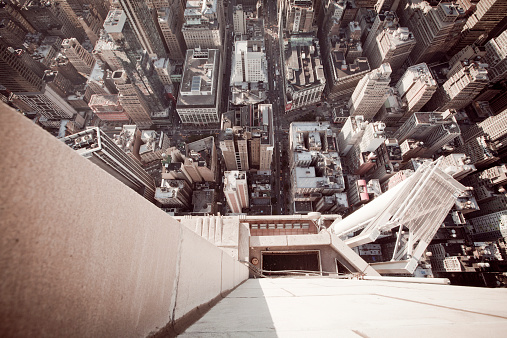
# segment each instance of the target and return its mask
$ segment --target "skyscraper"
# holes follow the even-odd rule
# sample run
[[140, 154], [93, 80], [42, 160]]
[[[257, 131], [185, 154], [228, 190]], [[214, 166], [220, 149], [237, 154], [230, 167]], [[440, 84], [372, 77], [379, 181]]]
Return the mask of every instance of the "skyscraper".
[[407, 69], [401, 78], [396, 84], [396, 89], [400, 95], [403, 101], [407, 102], [407, 108], [406, 117], [404, 120], [414, 113], [420, 111], [423, 106], [429, 101], [437, 89], [438, 85], [430, 71], [428, 67], [424, 62], [416, 65], [407, 68]]
[[373, 70], [361, 79], [355, 89], [350, 99], [348, 104], [351, 116], [362, 115], [367, 120], [371, 120], [378, 112], [384, 103], [388, 93], [391, 72], [392, 72], [390, 65], [387, 63], [382, 65], [378, 68]]
[[[504, 14], [507, 12], [507, 2], [500, 0], [481, 0], [476, 3], [474, 12], [469, 16], [455, 44], [450, 52], [453, 53], [457, 52], [468, 45], [471, 45], [479, 39], [483, 41], [487, 38], [489, 33], [496, 27], [505, 16]], [[470, 10], [474, 10], [471, 7]]]
[[440, 2], [435, 6], [431, 6], [427, 1], [420, 1], [416, 2], [406, 2], [404, 6], [398, 6], [398, 13], [400, 16], [400, 23], [408, 28], [414, 35], [417, 44], [412, 50], [410, 57], [412, 63], [431, 62], [438, 60], [451, 48], [464, 25], [466, 21], [466, 14], [462, 7], [455, 3], [447, 2]]
[[166, 57], [166, 51], [155, 22], [155, 17], [145, 1], [124, 0], [120, 0], [121, 5], [140, 43], [150, 56], [156, 56], [162, 58]]
[[191, 1], [187, 1], [184, 16], [184, 21], [182, 30], [186, 45], [188, 49], [199, 48], [214, 49], [218, 49], [223, 53], [223, 48], [224, 30], [225, 32], [222, 4], [222, 1], [216, 0], [204, 0], [199, 2]]
[[150, 201], [154, 202], [155, 187], [153, 178], [132, 158], [124, 152], [105, 134], [98, 128], [92, 128], [66, 137], [60, 140], [75, 150], [82, 156], [86, 158]]
[[75, 67], [78, 72], [88, 75], [92, 72], [95, 63], [95, 59], [88, 51], [84, 49], [78, 41], [74, 38], [62, 40], [62, 50], [63, 54], [67, 57], [71, 64]]
[[[368, 57], [371, 68], [377, 68], [384, 63], [389, 63], [392, 69], [396, 71], [401, 68], [403, 64], [416, 44], [416, 41], [413, 35], [406, 26], [401, 28], [399, 24], [394, 24], [394, 23], [385, 27], [377, 33], [375, 40], [368, 45], [368, 49], [364, 48], [364, 55]], [[373, 30], [369, 34], [375, 34]]]
[[158, 23], [168, 50], [168, 57], [175, 60], [183, 60], [185, 56], [186, 45], [184, 39], [181, 29], [183, 21], [178, 17], [178, 13], [171, 7], [163, 7], [157, 10], [158, 19]]
[[247, 182], [246, 173], [245, 171], [226, 171], [224, 174], [224, 193], [230, 209], [232, 213], [241, 213], [243, 209], [249, 207], [249, 199]]
[[149, 128], [153, 123], [151, 118], [149, 105], [137, 87], [128, 77], [126, 72], [122, 70], [118, 70], [113, 73], [112, 77], [118, 91], [119, 100], [126, 113], [134, 122], [140, 128]]
[[444, 111], [448, 109], [461, 109], [471, 103], [472, 101], [488, 83], [488, 78], [487, 65], [476, 61], [470, 62], [464, 61], [462, 64], [462, 68], [453, 75], [440, 87], [436, 91], [434, 95], [424, 108], [427, 110], [440, 111]]

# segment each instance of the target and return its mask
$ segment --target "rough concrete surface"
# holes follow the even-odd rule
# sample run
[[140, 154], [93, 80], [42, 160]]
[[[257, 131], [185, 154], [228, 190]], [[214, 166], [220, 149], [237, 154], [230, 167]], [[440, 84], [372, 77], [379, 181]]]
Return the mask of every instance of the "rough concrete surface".
[[[171, 324], [175, 305], [181, 313], [198, 303], [203, 304], [220, 295], [222, 282], [221, 259], [222, 251], [190, 231], [142, 197], [15, 111], [0, 102], [0, 337], [109, 337], [142, 337]], [[233, 280], [234, 287], [249, 276], [245, 266], [235, 262], [241, 277]], [[178, 294], [178, 282], [181, 291], [190, 283], [193, 294], [187, 305], [183, 294]], [[197, 263], [192, 266], [187, 265], [188, 261]], [[219, 283], [212, 287], [208, 283]]]
[[181, 337], [244, 337], [446, 337], [504, 337], [507, 330], [507, 289], [484, 289], [455, 286], [376, 281], [344, 280], [317, 277], [304, 278], [249, 279], [220, 302], [203, 317], [185, 331]]

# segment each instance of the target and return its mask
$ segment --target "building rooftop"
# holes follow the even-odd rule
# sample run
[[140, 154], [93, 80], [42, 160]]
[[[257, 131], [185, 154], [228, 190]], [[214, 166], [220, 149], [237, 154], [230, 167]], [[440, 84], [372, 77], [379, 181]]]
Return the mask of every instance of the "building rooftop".
[[206, 49], [201, 51], [200, 49], [187, 50], [182, 79], [180, 86], [180, 94], [177, 103], [177, 108], [206, 107], [214, 107], [216, 102], [216, 98], [220, 58], [219, 57], [219, 51], [215, 49]]

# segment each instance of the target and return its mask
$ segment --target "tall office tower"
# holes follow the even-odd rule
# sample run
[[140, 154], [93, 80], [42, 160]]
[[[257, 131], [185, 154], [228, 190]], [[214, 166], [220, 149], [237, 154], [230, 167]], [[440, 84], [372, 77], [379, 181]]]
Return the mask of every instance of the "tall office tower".
[[366, 57], [357, 57], [352, 64], [347, 63], [345, 53], [339, 50], [331, 50], [329, 56], [326, 60], [326, 66], [329, 70], [328, 73], [330, 78], [326, 81], [327, 85], [326, 93], [329, 100], [340, 100], [348, 95], [352, 94], [358, 83], [370, 71], [370, 67]]
[[[17, 50], [4, 44], [1, 40], [0, 43], [0, 84], [4, 86], [11, 92], [39, 92], [43, 86], [42, 77], [44, 73], [44, 69], [36, 62], [23, 50]], [[25, 62], [32, 60], [32, 64]], [[35, 67], [30, 67], [31, 64]]]
[[377, 15], [363, 44], [363, 50], [374, 50], [374, 46], [378, 43], [376, 41], [378, 35], [386, 29], [398, 27], [398, 18], [395, 12], [387, 11]]
[[416, 44], [413, 34], [405, 27], [400, 27], [398, 24], [385, 28], [378, 34], [374, 42], [371, 43], [369, 49], [364, 50], [364, 55], [368, 57], [370, 67], [377, 68], [384, 63], [389, 63], [392, 69], [396, 71], [399, 70], [408, 57], [410, 53]]
[[487, 42], [485, 46], [486, 52], [485, 61], [488, 65], [488, 75], [490, 82], [494, 83], [503, 80], [507, 79], [507, 29], [498, 36], [499, 37], [494, 38]]
[[53, 70], [57, 71], [62, 74], [68, 79], [75, 85], [78, 85], [86, 83], [86, 78], [78, 72], [78, 71], [66, 56], [60, 54], [56, 58], [52, 60], [50, 67]]
[[413, 139], [408, 138], [400, 144], [400, 148], [402, 153], [402, 158], [403, 162], [406, 162], [413, 158], [422, 157], [426, 151], [426, 147], [424, 146], [424, 142], [415, 140]]
[[405, 122], [407, 118], [415, 112], [420, 111], [423, 106], [431, 99], [438, 86], [426, 63], [421, 63], [408, 68], [398, 82], [395, 87], [402, 99], [407, 105], [406, 115], [402, 118], [401, 123]]
[[500, 0], [482, 0], [477, 2], [475, 10], [468, 18], [463, 28], [457, 41], [451, 50], [450, 49], [451, 54], [458, 52], [463, 48], [475, 42], [479, 39], [483, 41], [487, 38], [489, 33], [499, 24], [501, 20], [505, 18], [505, 14], [507, 11], [507, 2]]
[[359, 234], [344, 240], [347, 245], [354, 247], [375, 241], [382, 231], [391, 230], [399, 227], [397, 239], [391, 261], [371, 264], [381, 273], [399, 273], [403, 271], [413, 272], [416, 268], [419, 260], [455, 202], [458, 195], [465, 191], [465, 187], [450, 176], [438, 168], [438, 161], [421, 164], [420, 168], [412, 175], [371, 202], [342, 220], [335, 220], [330, 228], [337, 236], [345, 236], [350, 233]]
[[382, 122], [372, 122], [367, 125], [360, 141], [358, 144], [362, 152], [373, 152], [386, 140], [385, 133], [385, 124]]
[[477, 170], [473, 164], [471, 164], [471, 160], [464, 154], [455, 153], [451, 153], [443, 158], [441, 161], [441, 168], [447, 173], [453, 176], [457, 180], [461, 181], [462, 179], [471, 174]]
[[424, 142], [426, 148], [426, 152], [424, 154], [425, 157], [430, 157], [434, 155], [443, 147], [448, 144], [461, 135], [460, 129], [454, 117], [452, 117], [453, 123], [447, 124], [441, 124], [430, 133], [426, 138]]
[[84, 74], [88, 76], [92, 72], [94, 65], [96, 61], [94, 57], [90, 53], [84, 49], [78, 41], [74, 38], [62, 40], [62, 52], [68, 59], [76, 69], [79, 72]]
[[377, 155], [375, 152], [380, 145], [385, 141], [385, 124], [381, 122], [372, 122], [367, 125], [360, 140], [353, 145], [346, 157], [346, 163], [349, 169], [349, 171], [355, 175], [364, 175], [368, 172], [375, 166], [377, 159]]
[[291, 45], [285, 54], [286, 64], [287, 91], [286, 96], [286, 111], [296, 109], [319, 102], [326, 83], [322, 61], [320, 54], [320, 49], [317, 37], [313, 38], [312, 42], [295, 45]]
[[442, 86], [438, 88], [435, 94], [425, 107], [426, 110], [443, 111], [450, 109], [458, 110], [463, 108], [472, 102], [472, 101], [488, 83], [487, 66], [486, 64], [475, 62], [469, 63], [462, 63], [462, 68], [447, 80]]
[[158, 24], [160, 28], [162, 35], [167, 47], [168, 53], [168, 58], [176, 60], [183, 60], [185, 56], [186, 45], [181, 29], [183, 22], [182, 20], [179, 20], [178, 12], [174, 11], [174, 7], [164, 7], [157, 10], [158, 20]]
[[471, 218], [468, 220], [471, 228], [474, 230], [472, 232], [474, 241], [486, 242], [495, 241], [499, 239], [507, 240], [507, 210], [503, 210], [485, 215]]
[[418, 153], [420, 156], [427, 157], [433, 156], [436, 152], [444, 146], [452, 141], [461, 134], [459, 127], [454, 117], [444, 119], [442, 113], [434, 112], [430, 113], [416, 112], [392, 135], [402, 143], [408, 139], [423, 142], [424, 149], [421, 149]]
[[346, 7], [346, 2], [343, 0], [335, 0], [333, 1], [325, 2], [324, 7], [323, 21], [319, 29], [319, 33], [326, 37], [335, 35], [339, 36], [339, 29], [341, 25], [341, 20]]
[[449, 66], [449, 69], [445, 75], [448, 79], [452, 76], [456, 74], [467, 62], [471, 62], [475, 61], [479, 62], [483, 62], [483, 59], [486, 54], [486, 48], [483, 46], [478, 46], [474, 44], [472, 45], [468, 45], [455, 54], [452, 58], [450, 58], [448, 62]]
[[188, 49], [198, 48], [209, 49], [218, 49], [222, 51], [225, 27], [222, 5], [222, 1], [214, 0], [209, 0], [197, 1], [187, 0], [186, 7], [184, 14], [184, 18], [185, 22], [183, 23], [182, 30], [186, 45]]
[[507, 136], [507, 108], [504, 111], [497, 115], [490, 117], [483, 121], [472, 126], [463, 133], [463, 144], [456, 150], [459, 152], [465, 153], [471, 160], [474, 165], [482, 168], [498, 160], [500, 156], [505, 157], [506, 142]]
[[14, 21], [14, 23], [20, 27], [27, 33], [36, 33], [37, 29], [33, 27], [31, 23], [27, 21], [27, 20], [21, 13], [22, 11], [21, 7], [22, 7], [21, 3], [16, 3], [8, 1], [2, 1], [2, 6], [0, 6], [0, 20], [5, 19]]
[[188, 183], [184, 180], [170, 180], [162, 179], [161, 186], [156, 188], [155, 197], [154, 197], [163, 207], [167, 207], [187, 209], [191, 206], [192, 198], [192, 189]]
[[313, 25], [315, 12], [313, 0], [286, 0], [286, 6], [287, 10], [285, 19], [286, 25], [285, 29], [287, 29], [290, 34], [294, 34], [305, 33], [314, 31], [318, 28]]
[[221, 85], [222, 79], [220, 67], [220, 52], [216, 49], [191, 49], [187, 51], [176, 109], [183, 124], [206, 125], [219, 123], [220, 119]]
[[120, 103], [118, 95], [99, 95], [95, 94], [91, 96], [90, 103], [89, 101], [88, 105], [93, 112], [98, 117], [103, 121], [121, 121], [128, 124], [129, 118]]
[[150, 56], [156, 56], [162, 58], [166, 57], [166, 51], [155, 21], [155, 17], [152, 12], [147, 6], [146, 1], [124, 0], [120, 0], [121, 6], [129, 21], [142, 48], [147, 51]]
[[273, 158], [274, 140], [273, 113], [271, 104], [260, 104], [256, 106], [252, 105], [243, 107], [237, 112], [224, 113], [222, 117], [223, 124], [222, 125], [225, 130], [224, 138], [220, 142], [220, 146], [227, 170], [240, 170], [247, 171], [251, 169], [264, 171], [271, 170], [271, 165]]
[[233, 9], [233, 22], [234, 34], [245, 34], [246, 32], [246, 14], [241, 4], [237, 4]]
[[338, 148], [341, 156], [346, 156], [352, 147], [354, 145], [359, 142], [368, 124], [367, 120], [365, 123], [363, 116], [355, 116], [349, 116], [343, 127], [338, 135]]
[[245, 171], [226, 171], [224, 174], [224, 193], [229, 207], [232, 213], [241, 213], [243, 209], [249, 207], [249, 200], [247, 180], [246, 173]]
[[137, 87], [144, 97], [149, 107], [151, 112], [158, 112], [163, 111], [167, 104], [164, 97], [164, 87], [153, 67], [153, 60], [139, 42], [132, 26], [127, 19], [127, 16], [123, 10], [115, 9], [110, 11], [104, 23], [104, 30], [107, 34], [103, 35], [95, 47], [94, 54], [109, 65], [113, 70], [124, 70], [127, 74], [130, 80]]
[[397, 139], [400, 144], [407, 139], [413, 139], [419, 141], [423, 141], [429, 134], [436, 127], [441, 124], [448, 124], [453, 122], [448, 119], [443, 119], [443, 113], [437, 112], [416, 112], [394, 133], [393, 137]]
[[22, 27], [22, 26], [18, 24], [13, 20], [9, 18], [0, 18], [0, 39], [4, 41], [5, 44], [14, 48], [21, 48], [24, 42], [25, 37], [27, 33]]
[[39, 32], [41, 32], [47, 35], [56, 35], [63, 39], [70, 38], [76, 38], [79, 42], [83, 42], [86, 37], [86, 34], [83, 28], [72, 11], [69, 12], [59, 1], [52, 1], [32, 0], [24, 4], [21, 9], [21, 13], [32, 26]]
[[75, 150], [82, 156], [88, 159], [108, 173], [150, 201], [154, 203], [155, 187], [155, 183], [153, 178], [134, 160], [124, 152], [104, 133], [98, 128], [92, 128], [63, 138], [60, 140]]
[[232, 57], [232, 64], [235, 66], [231, 72], [231, 85], [236, 85], [247, 82], [268, 82], [266, 54], [264, 50], [264, 42], [261, 40], [240, 40], [235, 42], [234, 53]]
[[401, 96], [394, 87], [391, 87], [384, 103], [379, 111], [375, 117], [375, 120], [379, 121], [383, 121], [388, 127], [394, 127], [398, 125], [400, 121], [407, 112], [407, 104], [402, 100]]
[[392, 71], [390, 65], [387, 63], [382, 65], [378, 68], [373, 70], [361, 79], [355, 89], [348, 103], [351, 116], [362, 115], [367, 120], [371, 120], [378, 112], [387, 98], [390, 80], [390, 76]]
[[376, 161], [374, 166], [367, 174], [368, 179], [377, 179], [381, 183], [383, 183], [394, 175], [399, 171], [401, 167], [402, 159], [401, 149], [396, 139], [386, 139], [375, 151], [375, 155]]
[[153, 123], [151, 119], [149, 106], [141, 92], [134, 83], [130, 80], [125, 71], [119, 70], [113, 73], [112, 77], [118, 91], [119, 100], [126, 113], [134, 122], [139, 128], [149, 128]]
[[462, 7], [454, 3], [446, 2], [439, 2], [437, 6], [432, 6], [426, 1], [418, 2], [406, 2], [404, 6], [399, 6], [398, 11], [402, 25], [408, 27], [413, 34], [417, 43], [410, 55], [410, 59], [412, 63], [431, 62], [438, 61], [452, 46], [456, 38], [466, 22], [466, 14]]

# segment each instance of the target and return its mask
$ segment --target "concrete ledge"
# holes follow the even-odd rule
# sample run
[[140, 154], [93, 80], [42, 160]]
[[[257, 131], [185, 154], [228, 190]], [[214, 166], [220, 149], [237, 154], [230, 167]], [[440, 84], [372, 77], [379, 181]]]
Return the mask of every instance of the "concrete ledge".
[[72, 336], [83, 337], [143, 337], [163, 329], [172, 332], [198, 309], [205, 308], [222, 295], [248, 278], [248, 269], [162, 211], [125, 185], [17, 112], [0, 102], [0, 141], [4, 146], [0, 147], [0, 284], [0, 337]]
[[287, 236], [251, 236], [250, 239], [250, 246], [253, 247], [272, 247], [287, 246], [288, 244], [287, 240]]

